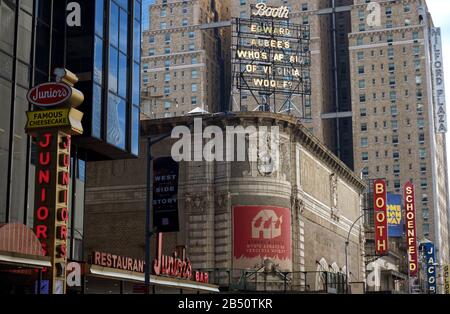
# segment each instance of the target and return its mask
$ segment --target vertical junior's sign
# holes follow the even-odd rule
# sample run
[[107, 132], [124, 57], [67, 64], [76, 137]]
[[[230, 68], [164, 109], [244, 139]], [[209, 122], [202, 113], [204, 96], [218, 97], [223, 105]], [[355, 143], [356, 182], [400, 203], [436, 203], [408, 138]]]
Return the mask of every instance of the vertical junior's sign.
[[162, 157], [154, 160], [153, 165], [154, 172], [153, 181], [153, 225], [158, 230], [156, 231], [165, 233], [170, 232], [179, 232], [178, 203], [178, 186], [179, 164], [172, 159], [172, 157]]
[[409, 273], [411, 277], [417, 277], [418, 267], [417, 238], [416, 229], [416, 220], [415, 199], [414, 188], [413, 183], [409, 182], [404, 185], [404, 201], [406, 221], [406, 232], [407, 248], [409, 268]]
[[69, 214], [68, 209], [68, 195], [70, 179], [69, 173], [71, 136], [62, 132], [56, 131], [51, 132], [42, 132], [37, 135], [37, 152], [38, 156], [37, 161], [35, 195], [35, 229], [36, 235], [41, 242], [45, 255], [51, 257], [53, 267], [45, 277], [51, 276], [53, 279], [52, 286], [53, 293], [63, 293], [65, 290], [67, 251], [67, 226]]
[[237, 206], [233, 208], [233, 242], [234, 268], [244, 269], [247, 268], [253, 268], [257, 265], [261, 266], [265, 259], [271, 259], [274, 263], [279, 265], [282, 270], [292, 271], [291, 213], [289, 209], [277, 207], [260, 205], [262, 206]]
[[445, 87], [443, 67], [442, 43], [441, 34], [441, 28], [432, 28], [431, 31], [432, 60], [432, 67], [434, 94], [434, 100], [435, 124], [435, 128], [437, 133], [446, 133], [447, 131], [446, 103], [445, 94]]
[[387, 193], [386, 184], [385, 180], [378, 179], [374, 181], [374, 203], [375, 225], [375, 249], [377, 255], [386, 255], [388, 251], [388, 227], [387, 210], [386, 203]]
[[425, 259], [426, 269], [427, 280], [428, 292], [431, 294], [436, 294], [437, 285], [436, 282], [436, 269], [435, 262], [436, 264], [435, 251], [435, 247], [433, 243], [430, 242], [426, 242], [421, 244]]
[[[35, 106], [35, 110], [27, 112], [28, 121], [26, 127], [26, 132], [36, 139], [37, 155], [35, 182], [35, 196], [34, 229], [37, 237], [41, 243], [44, 254], [50, 257], [52, 266], [44, 271], [43, 280], [49, 282], [49, 292], [53, 294], [63, 294], [66, 290], [67, 243], [69, 210], [70, 161], [71, 136], [83, 133], [81, 121], [83, 113], [74, 108], [81, 105], [84, 99], [84, 95], [73, 87], [78, 80], [77, 76], [65, 69], [55, 69], [54, 73], [57, 78], [57, 82], [40, 84], [31, 89], [27, 95], [28, 101]], [[57, 109], [47, 109], [56, 107]]]

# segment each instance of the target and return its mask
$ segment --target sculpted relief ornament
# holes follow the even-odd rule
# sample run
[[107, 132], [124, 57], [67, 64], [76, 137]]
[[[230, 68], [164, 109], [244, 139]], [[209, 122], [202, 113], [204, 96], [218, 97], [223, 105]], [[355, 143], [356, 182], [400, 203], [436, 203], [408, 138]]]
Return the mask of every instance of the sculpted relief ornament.
[[206, 207], [206, 196], [205, 196], [201, 194], [186, 194], [185, 198], [185, 202], [186, 210], [189, 212], [196, 212], [201, 213], [205, 211]]
[[216, 201], [216, 210], [219, 212], [226, 212], [228, 208], [228, 202], [231, 197], [230, 193], [228, 192], [224, 193], [222, 193], [217, 196]]
[[333, 172], [330, 176], [331, 206], [331, 215], [333, 219], [338, 220], [340, 215], [338, 207], [338, 176], [334, 173]]

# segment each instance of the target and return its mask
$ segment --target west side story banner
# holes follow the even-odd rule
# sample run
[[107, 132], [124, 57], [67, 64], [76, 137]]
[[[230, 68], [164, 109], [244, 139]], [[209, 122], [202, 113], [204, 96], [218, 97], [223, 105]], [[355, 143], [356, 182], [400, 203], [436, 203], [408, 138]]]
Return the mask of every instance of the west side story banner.
[[447, 125], [446, 108], [445, 91], [445, 87], [443, 67], [442, 43], [441, 36], [441, 28], [432, 28], [431, 31], [432, 62], [433, 87], [434, 105], [435, 121], [435, 125], [436, 133], [446, 133], [448, 128]]
[[153, 179], [153, 225], [157, 228], [157, 232], [179, 232], [178, 201], [178, 188], [179, 164], [172, 159], [172, 157], [162, 157], [154, 160], [153, 163], [153, 168], [154, 172]]

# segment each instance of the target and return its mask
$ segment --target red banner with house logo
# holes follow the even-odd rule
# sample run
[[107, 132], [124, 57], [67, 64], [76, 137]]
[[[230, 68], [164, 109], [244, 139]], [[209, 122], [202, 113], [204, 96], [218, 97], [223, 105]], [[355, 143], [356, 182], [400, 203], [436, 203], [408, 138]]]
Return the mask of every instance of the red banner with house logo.
[[274, 265], [278, 265], [280, 270], [292, 271], [292, 244], [291, 221], [291, 214], [289, 208], [284, 208], [269, 206], [237, 206], [233, 208], [233, 242], [234, 268], [258, 268], [264, 265], [266, 260], [272, 261]]

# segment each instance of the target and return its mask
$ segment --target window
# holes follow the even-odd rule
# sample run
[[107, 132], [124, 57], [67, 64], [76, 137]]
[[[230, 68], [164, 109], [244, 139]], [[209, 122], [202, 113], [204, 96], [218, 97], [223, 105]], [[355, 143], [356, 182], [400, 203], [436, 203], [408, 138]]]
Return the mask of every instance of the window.
[[429, 218], [429, 209], [427, 208], [423, 208], [422, 211], [422, 217], [424, 220], [428, 220]]
[[164, 37], [165, 38], [165, 42], [167, 43], [171, 42], [171, 34], [170, 33], [166, 33]]
[[197, 98], [198, 97], [194, 96], [192, 97], [191, 98], [191, 105], [196, 105], [197, 103]]
[[189, 37], [190, 39], [194, 39], [195, 37], [195, 32], [191, 31], [190, 33], [189, 31]]
[[360, 75], [365, 73], [365, 69], [364, 66], [359, 66], [358, 69], [358, 74], [360, 74]]
[[359, 80], [359, 87], [360, 89], [364, 89], [366, 85], [365, 84], [365, 80]]
[[421, 187], [422, 189], [426, 189], [428, 187], [428, 183], [426, 178], [421, 178]]
[[421, 164], [420, 162], [420, 170], [422, 173], [427, 171], [427, 167], [426, 163], [422, 162]]
[[198, 87], [197, 84], [192, 84], [191, 87], [191, 91], [193, 92], [197, 92], [198, 91]]
[[423, 235], [425, 236], [429, 236], [430, 234], [430, 225], [428, 224], [423, 224], [422, 229], [423, 227]]
[[171, 78], [171, 77], [170, 73], [165, 73], [164, 80], [165, 82], [169, 82]]
[[419, 148], [419, 155], [420, 159], [425, 159], [427, 157], [426, 150], [425, 148]]
[[397, 145], [395, 144], [399, 144], [399, 136], [397, 135], [393, 135], [392, 138], [392, 144]]
[[425, 135], [424, 133], [420, 133], [419, 136], [419, 144], [424, 144], [425, 142]]
[[170, 94], [170, 87], [169, 86], [165, 86], [164, 89], [164, 94], [166, 95]]
[[369, 169], [370, 168], [367, 167], [363, 168], [362, 173], [362, 175], [366, 177], [369, 176]]
[[393, 159], [399, 159], [400, 158], [400, 154], [399, 151], [393, 151]]
[[362, 132], [366, 132], [368, 130], [367, 123], [361, 123], [361, 130]]
[[150, 37], [149, 35], [149, 43], [154, 43], [155, 41], [155, 36], [151, 35]]
[[368, 138], [361, 138], [361, 147], [365, 148], [368, 147]]
[[192, 70], [191, 74], [191, 78], [194, 79], [198, 78], [198, 71], [196, 70]]
[[369, 160], [369, 156], [368, 152], [363, 152], [361, 155], [362, 162], [363, 161], [367, 161]]
[[393, 171], [394, 175], [400, 174], [400, 165], [397, 164], [393, 166]]
[[425, 120], [423, 118], [419, 118], [418, 121], [418, 125], [419, 129], [424, 129], [425, 125]]
[[357, 55], [357, 59], [359, 60], [363, 60], [364, 58], [364, 52], [358, 52]]
[[392, 120], [391, 123], [391, 128], [394, 130], [398, 130], [398, 120]]

